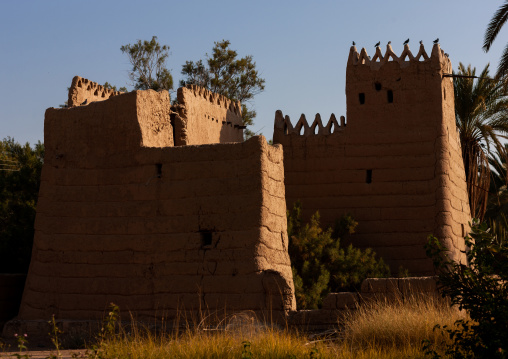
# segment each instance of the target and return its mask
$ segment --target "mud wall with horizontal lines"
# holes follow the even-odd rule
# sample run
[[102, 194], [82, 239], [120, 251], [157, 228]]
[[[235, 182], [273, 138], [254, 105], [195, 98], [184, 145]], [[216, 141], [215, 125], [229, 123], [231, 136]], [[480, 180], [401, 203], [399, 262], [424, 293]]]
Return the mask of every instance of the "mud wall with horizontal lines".
[[132, 92], [84, 106], [65, 109], [47, 109], [45, 121], [45, 156], [37, 211], [33, 252], [18, 320], [47, 320], [54, 314], [58, 319], [81, 320], [98, 320], [112, 301], [125, 312], [132, 311], [140, 320], [151, 320], [163, 315], [170, 319], [186, 311], [227, 312], [249, 310], [282, 314], [295, 308], [292, 274], [288, 257], [282, 155], [282, 146], [269, 146], [263, 137], [255, 137], [244, 143], [172, 147], [168, 94], [149, 90]]

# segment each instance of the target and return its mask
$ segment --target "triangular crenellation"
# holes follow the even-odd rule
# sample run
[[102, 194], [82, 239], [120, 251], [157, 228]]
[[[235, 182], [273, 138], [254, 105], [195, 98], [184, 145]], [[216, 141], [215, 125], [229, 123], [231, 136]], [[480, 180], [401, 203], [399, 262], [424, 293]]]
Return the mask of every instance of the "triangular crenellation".
[[[309, 132], [309, 127], [308, 123], [304, 114], [302, 114], [298, 122], [295, 127], [295, 132], [298, 134], [307, 135]], [[303, 133], [301, 133], [302, 127], [303, 129]]]
[[390, 44], [388, 44], [384, 59], [385, 59], [385, 62], [389, 61], [390, 56], [393, 60], [394, 61], [399, 62], [399, 57], [395, 55], [392, 48]]
[[431, 55], [429, 56], [425, 50], [423, 43], [420, 43], [418, 54], [414, 56], [409, 47], [409, 44], [405, 44], [402, 52], [400, 56], [397, 56], [393, 50], [391, 44], [388, 42], [385, 53], [383, 54], [379, 46], [376, 48], [374, 56], [370, 58], [365, 48], [360, 49], [362, 50], [358, 53], [356, 46], [351, 46], [348, 62], [348, 65], [368, 65], [373, 69], [377, 69], [388, 62], [398, 62], [400, 66], [405, 67], [414, 62], [422, 62], [429, 61], [432, 59], [439, 61], [446, 61], [446, 57], [444, 53], [440, 48], [439, 44], [434, 44], [433, 46]]
[[420, 44], [419, 52], [418, 53], [415, 57], [415, 60], [420, 61], [420, 58], [423, 57], [425, 61], [426, 60], [430, 59], [426, 52], [423, 44]]
[[320, 135], [323, 136], [329, 135], [341, 131], [345, 128], [345, 117], [341, 115], [341, 123], [338, 122], [334, 114], [332, 113], [328, 122], [325, 127], [322, 121], [320, 114], [317, 113], [314, 120], [309, 127], [305, 114], [301, 115], [297, 123], [294, 128], [288, 115], [284, 116], [280, 110], [277, 110], [275, 116], [274, 127], [274, 131], [282, 135], [295, 135], [304, 137]]
[[358, 59], [358, 63], [363, 64], [369, 65], [371, 62], [370, 58], [367, 53], [365, 48], [362, 48], [361, 52]]
[[376, 51], [374, 56], [371, 61], [374, 62], [383, 62], [384, 58], [380, 48], [379, 45], [377, 48], [376, 46]]
[[410, 61], [412, 61], [414, 60], [414, 56], [413, 56], [412, 52], [411, 52], [408, 44], [405, 44], [404, 47], [404, 49], [400, 57], [400, 61], [405, 61], [406, 56], [408, 57]]
[[316, 134], [315, 129], [317, 126], [318, 128], [318, 134], [322, 133], [323, 126], [320, 114], [318, 112], [315, 117], [315, 119], [310, 128], [311, 135], [312, 134]]
[[[339, 127], [340, 127], [334, 114], [332, 113], [328, 122], [325, 128], [327, 132], [327, 134], [331, 134], [336, 132]], [[332, 126], [334, 129], [334, 131], [332, 131]]]

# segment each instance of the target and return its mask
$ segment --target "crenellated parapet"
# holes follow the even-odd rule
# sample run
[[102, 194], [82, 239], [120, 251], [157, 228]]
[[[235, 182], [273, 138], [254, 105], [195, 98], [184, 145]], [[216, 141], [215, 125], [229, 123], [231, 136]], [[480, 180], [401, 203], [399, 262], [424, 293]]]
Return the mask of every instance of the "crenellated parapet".
[[123, 92], [108, 89], [101, 85], [97, 83], [81, 77], [79, 76], [75, 76], [72, 81], [71, 87], [69, 88], [68, 101], [68, 107], [72, 107], [90, 104], [92, 102], [101, 101], [106, 100], [114, 96], [122, 94]]
[[399, 64], [401, 68], [407, 67], [414, 63], [423, 62], [434, 62], [440, 64], [446, 71], [451, 72], [452, 69], [449, 57], [441, 49], [439, 44], [434, 44], [431, 53], [430, 57], [429, 57], [422, 42], [416, 55], [414, 55], [410, 49], [409, 44], [405, 44], [402, 52], [399, 57], [394, 52], [391, 45], [387, 44], [385, 53], [383, 54], [381, 49], [378, 45], [372, 59], [368, 54], [365, 48], [362, 48], [359, 53], [356, 46], [351, 46], [348, 61], [348, 66], [355, 65], [363, 65], [368, 66], [372, 69], [377, 69], [389, 62], [395, 62]]
[[216, 105], [234, 113], [239, 116], [241, 116], [241, 105], [240, 101], [233, 101], [226, 97], [220, 94], [215, 93], [209, 90], [199, 86], [195, 85], [187, 85], [185, 88], [192, 91], [193, 95], [198, 98], [198, 97], [202, 98], [206, 101], [208, 101], [212, 104]]
[[341, 132], [346, 128], [346, 121], [344, 116], [340, 116], [340, 124], [337, 120], [334, 114], [332, 113], [326, 125], [323, 124], [320, 114], [316, 114], [315, 119], [310, 126], [304, 114], [302, 114], [294, 127], [288, 115], [284, 116], [282, 111], [278, 110], [275, 115], [274, 128], [278, 135], [293, 135], [306, 137], [308, 136], [319, 135], [323, 136]]
[[178, 105], [173, 107], [175, 114], [173, 121], [175, 128], [175, 145], [195, 145], [212, 143], [243, 142], [243, 130], [245, 127], [242, 120], [241, 105], [240, 101], [233, 101], [220, 94], [214, 93], [204, 88], [194, 85], [188, 85], [177, 90]]

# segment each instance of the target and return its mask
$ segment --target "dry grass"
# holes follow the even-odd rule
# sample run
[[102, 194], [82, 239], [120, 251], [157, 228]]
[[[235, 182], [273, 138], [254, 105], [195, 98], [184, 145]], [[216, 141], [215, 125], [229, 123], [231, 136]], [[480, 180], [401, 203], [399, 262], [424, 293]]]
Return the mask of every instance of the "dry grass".
[[[390, 303], [380, 302], [365, 305], [355, 312], [349, 313], [344, 320], [345, 330], [338, 336], [327, 338], [312, 339], [301, 333], [264, 325], [248, 320], [235, 318], [219, 330], [199, 327], [169, 334], [164, 332], [154, 332], [134, 325], [129, 333], [124, 332], [113, 339], [103, 341], [99, 347], [101, 358], [313, 358], [399, 358], [403, 357], [422, 358], [421, 341], [425, 338], [439, 344], [442, 340], [441, 334], [432, 330], [435, 324], [451, 324], [462, 316], [459, 312], [431, 298], [426, 300], [412, 299], [405, 302]], [[251, 346], [245, 347], [247, 341]]]
[[358, 310], [347, 315], [344, 322], [345, 332], [344, 344], [352, 348], [387, 350], [397, 349], [402, 350], [413, 348], [421, 348], [422, 340], [427, 339], [438, 348], [444, 339], [440, 330], [433, 330], [436, 324], [452, 326], [456, 320], [464, 318], [464, 313], [459, 312], [456, 308], [452, 308], [440, 298], [419, 296], [410, 298], [404, 301], [398, 299], [394, 304], [383, 301], [372, 302], [364, 305]]

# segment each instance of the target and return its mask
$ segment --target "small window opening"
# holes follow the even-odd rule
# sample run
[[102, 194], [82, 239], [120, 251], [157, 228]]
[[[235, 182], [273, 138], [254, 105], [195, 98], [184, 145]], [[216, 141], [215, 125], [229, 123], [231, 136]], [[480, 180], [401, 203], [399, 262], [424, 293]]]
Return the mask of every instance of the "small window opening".
[[210, 231], [200, 231], [201, 237], [202, 247], [212, 245], [212, 232]]
[[313, 130], [313, 134], [316, 135], [318, 134], [318, 125], [317, 125], [315, 126], [314, 126]]
[[392, 90], [388, 90], [387, 93], [388, 104], [389, 103], [393, 103], [393, 92]]
[[159, 163], [155, 165], [156, 167], [156, 172], [157, 178], [161, 178], [162, 176], [162, 164]]
[[366, 183], [368, 184], [372, 183], [372, 169], [368, 169], [367, 171], [366, 169]]
[[443, 90], [444, 100], [446, 100], [446, 90], [444, 87]]
[[376, 82], [375, 85], [375, 89], [376, 91], [380, 91], [382, 87], [381, 84], [382, 83]]
[[365, 94], [363, 93], [359, 93], [359, 100], [360, 104], [363, 104], [361, 105], [365, 104]]
[[284, 123], [284, 135], [288, 135], [288, 127], [286, 123]]
[[464, 224], [461, 224], [462, 237], [464, 238], [466, 236], [465, 231], [465, 229]]
[[302, 131], [304, 127], [303, 125], [302, 125], [299, 130], [298, 133], [300, 135], [304, 134], [304, 131]]

